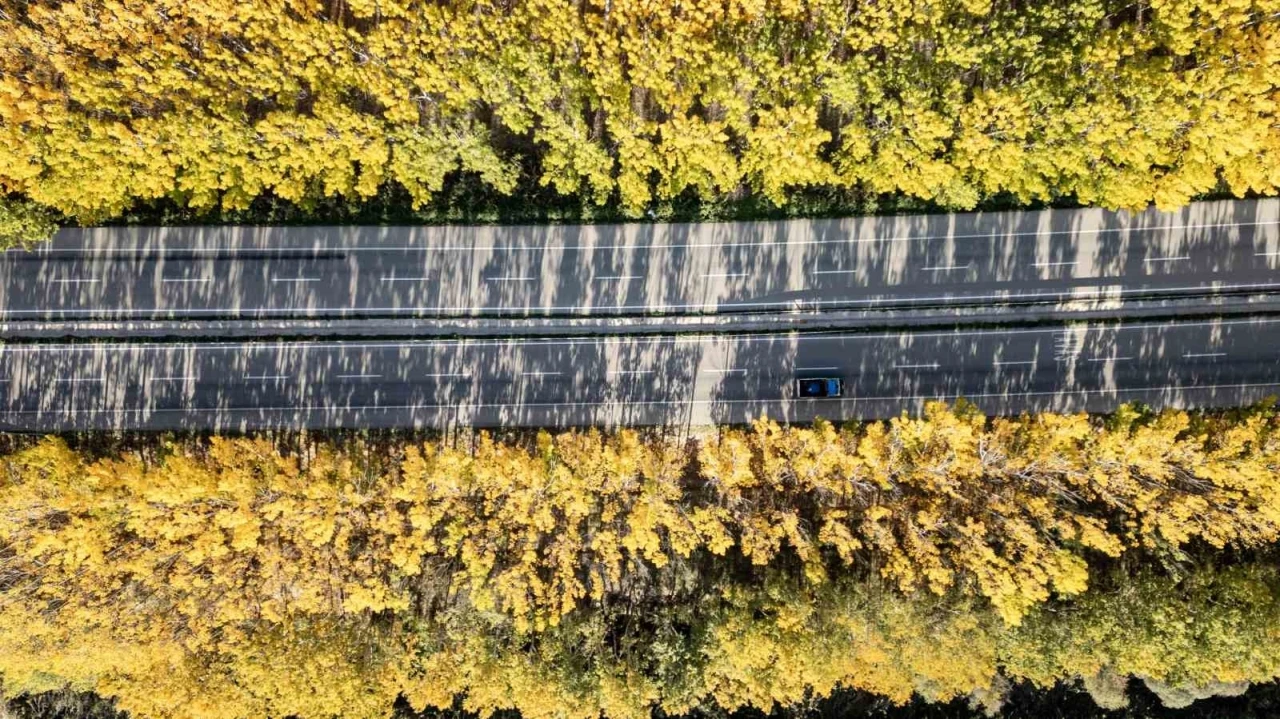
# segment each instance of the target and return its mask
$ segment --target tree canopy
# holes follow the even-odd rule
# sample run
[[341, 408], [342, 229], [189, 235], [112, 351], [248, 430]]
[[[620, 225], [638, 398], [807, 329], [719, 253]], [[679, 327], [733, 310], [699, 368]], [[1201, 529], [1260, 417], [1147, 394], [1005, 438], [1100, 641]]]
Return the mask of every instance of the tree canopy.
[[749, 428], [723, 428], [689, 446], [659, 434], [570, 432], [505, 443], [483, 435], [463, 446], [432, 440], [381, 445], [277, 444], [264, 437], [174, 441], [95, 457], [58, 439], [41, 440], [0, 458], [0, 675], [8, 692], [70, 687], [114, 695], [137, 717], [383, 716], [398, 695], [416, 706], [451, 706], [456, 696], [477, 712], [516, 707], [526, 717], [645, 717], [649, 711], [789, 703], [845, 685], [905, 700], [914, 692], [941, 699], [995, 688], [1003, 676], [1046, 684], [1083, 677], [1102, 693], [1107, 677], [1136, 675], [1188, 692], [1210, 684], [1265, 680], [1280, 672], [1280, 579], [1264, 564], [1217, 572], [1197, 559], [1220, 552], [1269, 551], [1280, 529], [1280, 420], [1270, 406], [1210, 415], [1125, 409], [1105, 419], [1050, 414], [989, 420], [967, 406], [932, 405], [924, 416], [853, 426], [784, 427], [764, 420]]
[[856, 187], [872, 193], [900, 193], [963, 209], [1000, 192], [1028, 201], [1065, 197], [1110, 207], [1177, 206], [1206, 191], [1274, 193], [1280, 185], [1280, 126], [1275, 115], [1280, 74], [1280, 0], [1050, 0], [934, 0], [906, 3], [858, 3], [845, 0], [445, 0], [195, 0], [9, 0], [0, 4], [0, 188], [85, 222], [119, 214], [136, 202], [165, 198], [198, 208], [241, 208], [263, 193], [299, 203], [334, 194], [360, 202], [390, 185], [405, 189], [414, 204], [427, 202], [453, 173], [470, 173], [499, 194], [528, 182], [637, 213], [656, 200], [688, 193], [709, 199], [747, 190], [782, 204], [797, 187]]

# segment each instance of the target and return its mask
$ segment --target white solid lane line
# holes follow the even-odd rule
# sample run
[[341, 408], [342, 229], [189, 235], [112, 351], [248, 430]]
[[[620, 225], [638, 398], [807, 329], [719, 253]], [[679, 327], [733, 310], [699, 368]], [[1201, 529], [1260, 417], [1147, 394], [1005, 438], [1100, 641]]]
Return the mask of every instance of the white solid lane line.
[[101, 383], [105, 382], [105, 378], [55, 378], [54, 383]]
[[[298, 247], [223, 246], [192, 248], [172, 246], [166, 250], [186, 254], [221, 254], [229, 252], [294, 251], [304, 250], [311, 253], [412, 251], [417, 252], [538, 252], [552, 250], [629, 250], [752, 247], [790, 245], [798, 246], [864, 244], [891, 242], [924, 242], [942, 240], [999, 240], [1011, 238], [1037, 238], [1041, 237], [1147, 233], [1165, 233], [1177, 230], [1189, 230], [1270, 226], [1280, 224], [1280, 220], [1262, 220], [1249, 222], [1206, 223], [1104, 228], [1007, 232], [951, 233], [916, 235], [891, 235], [834, 239], [804, 239], [781, 242], [762, 240], [757, 241], [670, 243], [554, 244], [531, 245], [527, 244], [421, 245], [333, 245]], [[54, 254], [131, 255], [152, 253], [156, 251], [107, 247], [90, 249], [62, 248], [42, 248], [29, 253], [36, 255]], [[4, 250], [0, 255], [19, 254], [22, 250]]]
[[707, 273], [702, 275], [703, 278], [735, 278], [746, 277], [751, 274], [746, 272], [742, 272], [740, 273]]
[[427, 276], [417, 277], [404, 277], [384, 276], [379, 279], [383, 282], [417, 282], [430, 281], [433, 279]]
[[642, 278], [642, 276], [636, 275], [618, 275], [616, 276], [602, 276], [594, 278], [595, 281], [624, 281], [640, 279]]
[[495, 277], [486, 277], [485, 280], [492, 282], [526, 282], [535, 281], [536, 277], [526, 276], [499, 276]]
[[302, 278], [280, 278], [274, 277], [270, 279], [272, 283], [295, 283], [318, 282], [319, 278], [310, 277]]
[[[1029, 366], [1038, 364], [1037, 360], [992, 360], [994, 367], [1014, 366]], [[793, 368], [792, 372], [842, 371], [840, 366], [800, 366]], [[197, 376], [150, 377], [147, 382], [174, 382], [199, 380]], [[926, 363], [922, 364], [893, 364], [894, 369], [940, 369], [940, 363]], [[637, 375], [654, 374], [657, 370], [609, 370], [607, 375]], [[363, 373], [359, 374], [338, 374], [336, 379], [367, 379], [382, 378], [381, 374]], [[428, 373], [415, 376], [438, 378], [463, 378], [469, 375], [458, 373]], [[715, 374], [730, 374], [745, 373], [747, 369], [735, 368], [733, 369], [707, 369], [700, 372]], [[1183, 353], [1183, 358], [1194, 358], [1227, 356], [1225, 352], [1214, 353]], [[529, 371], [521, 372], [521, 376], [561, 376], [562, 372]], [[250, 375], [245, 378], [260, 380], [285, 379], [290, 375]], [[1121, 361], [1134, 359], [1128, 356], [1100, 358], [1086, 358], [1090, 362]], [[102, 379], [66, 379], [57, 381], [68, 382], [98, 382]], [[0, 383], [8, 380], [0, 378]]]
[[1040, 262], [1032, 264], [1032, 267], [1039, 268], [1048, 267], [1071, 266], [1075, 266], [1081, 264], [1080, 259], [1075, 261]]
[[50, 282], [60, 284], [91, 284], [98, 283], [102, 280], [97, 279], [77, 278], [73, 278], [69, 279], [57, 279], [49, 280]]
[[[1010, 366], [1029, 366], [1038, 364], [1037, 360], [993, 360], [992, 364], [997, 367]], [[840, 366], [799, 366], [793, 368], [793, 372], [842, 371]], [[147, 382], [174, 382], [199, 380], [197, 376], [150, 377]], [[940, 369], [940, 363], [926, 363], [924, 364], [893, 364], [894, 369]], [[444, 378], [464, 378], [470, 376], [462, 373], [428, 373], [415, 375], [419, 377]], [[657, 370], [611, 370], [606, 373], [612, 375], [635, 375], [654, 374]], [[364, 379], [381, 378], [380, 374], [361, 373], [363, 374], [336, 374], [337, 379]], [[1226, 356], [1227, 352], [1214, 352], [1210, 353], [1183, 353], [1183, 358], [1205, 358]], [[1085, 358], [1089, 362], [1124, 361], [1134, 359], [1130, 355], [1100, 358]], [[266, 380], [287, 379], [290, 375], [249, 375], [244, 379], [255, 380]], [[747, 369], [713, 369], [699, 370], [704, 373], [721, 374], [745, 373]], [[561, 376], [561, 372], [531, 371], [533, 372], [521, 372], [521, 376]], [[88, 379], [59, 379], [58, 382], [102, 382], [100, 378]], [[0, 378], [0, 382], [8, 382], [7, 378]]]
[[854, 274], [859, 271], [856, 269], [839, 269], [837, 270], [816, 270], [812, 272], [812, 274], [819, 275], [848, 274]]
[[211, 282], [213, 278], [162, 278], [161, 283], [204, 283]]
[[[64, 416], [108, 414], [120, 415], [141, 414], [205, 413], [288, 412], [313, 412], [356, 411], [459, 410], [562, 407], [591, 408], [625, 405], [632, 406], [757, 405], [822, 402], [849, 403], [880, 401], [910, 402], [932, 400], [1007, 398], [1014, 396], [1081, 396], [1102, 395], [1115, 396], [1146, 392], [1187, 392], [1268, 388], [1280, 388], [1280, 382], [1244, 383], [1182, 386], [1178, 385], [1162, 385], [1122, 388], [1049, 390], [1023, 392], [943, 393], [924, 395], [853, 396], [837, 398], [782, 398], [739, 400], [729, 399], [653, 400], [617, 400], [610, 402], [472, 403], [384, 405], [318, 405], [296, 406], [184, 408], [124, 408], [118, 409], [76, 408], [57, 411]], [[14, 416], [51, 414], [54, 410], [39, 409], [35, 410], [0, 410], [0, 415]]]
[[288, 379], [291, 375], [246, 375], [245, 380], [259, 380], [263, 381], [270, 380], [275, 380]]
[[964, 265], [952, 265], [930, 266], [922, 267], [921, 271], [945, 271], [968, 270], [971, 266], [969, 263]]
[[1190, 256], [1182, 255], [1184, 256], [1173, 256], [1165, 257], [1147, 258], [1143, 261], [1149, 263], [1156, 262], [1165, 262], [1189, 260]]

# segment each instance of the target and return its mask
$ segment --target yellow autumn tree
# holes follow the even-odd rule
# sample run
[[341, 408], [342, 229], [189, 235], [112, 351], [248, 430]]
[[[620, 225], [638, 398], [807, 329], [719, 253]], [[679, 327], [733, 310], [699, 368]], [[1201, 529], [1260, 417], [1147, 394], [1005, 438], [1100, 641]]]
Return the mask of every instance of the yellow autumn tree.
[[[1260, 649], [1234, 671], [1227, 667], [1245, 644], [1273, 647], [1280, 588], [1267, 570], [1189, 580], [1103, 578], [1103, 589], [1089, 590], [1099, 560], [1120, 556], [1177, 566], [1216, 549], [1266, 551], [1280, 533], [1280, 421], [1270, 404], [1216, 415], [1122, 409], [1108, 418], [1049, 414], [987, 420], [971, 406], [932, 404], [923, 415], [850, 426], [787, 427], [762, 420], [749, 428], [722, 428], [691, 446], [660, 434], [567, 432], [500, 441], [483, 434], [459, 446], [431, 440], [331, 443], [242, 438], [178, 439], [94, 454], [56, 438], [28, 442], [0, 459], [0, 677], [10, 693], [70, 686], [113, 696], [138, 717], [379, 716], [401, 695], [417, 706], [447, 706], [458, 696], [475, 712], [515, 708], [530, 717], [643, 717], [656, 706], [674, 714], [713, 703], [725, 708], [790, 702], [846, 684], [904, 701], [914, 691], [937, 699], [995, 689], [998, 670], [1034, 681], [1138, 675], [1190, 692], [1211, 683], [1261, 680], [1274, 674], [1280, 658]], [[1164, 627], [1191, 601], [1199, 613]]]
[[1206, 541], [1215, 546], [1261, 546], [1276, 540], [1280, 519], [1280, 442], [1270, 410], [1254, 412], [1237, 423], [1208, 422], [1192, 430], [1190, 417], [1181, 411], [1146, 415], [1125, 407], [1102, 427], [1083, 415], [1043, 415], [987, 420], [968, 405], [952, 409], [935, 402], [921, 418], [901, 418], [845, 432], [823, 422], [810, 429], [760, 422], [750, 431], [730, 430], [701, 446], [700, 469], [721, 497], [720, 518], [738, 532], [741, 552], [757, 564], [766, 565], [786, 546], [806, 564], [806, 574], [820, 581], [826, 570], [822, 549], [829, 549], [847, 566], [869, 552], [880, 575], [907, 591], [923, 588], [941, 594], [954, 587], [988, 598], [1010, 623], [1054, 592], [1073, 595], [1087, 586], [1087, 551], [1115, 557], [1132, 546], [1176, 553], [1190, 541]]
[[119, 214], [136, 203], [165, 199], [196, 208], [243, 208], [265, 192], [302, 204], [323, 196], [362, 201], [391, 186], [405, 189], [414, 205], [428, 203], [454, 173], [472, 173], [495, 194], [538, 185], [638, 214], [654, 201], [686, 193], [711, 200], [745, 189], [782, 204], [799, 188], [858, 188], [871, 193], [900, 193], [963, 209], [1000, 192], [1028, 201], [1065, 196], [1110, 207], [1178, 206], [1209, 190], [1273, 194], [1280, 185], [1280, 125], [1276, 120], [1280, 0], [1056, 0], [1026, 4], [946, 0], [866, 6], [835, 0], [722, 0], [658, 4], [642, 0], [387, 0], [358, 2], [197, 0], [178, 7], [155, 0], [31, 0], [0, 3], [0, 189], [84, 222]]

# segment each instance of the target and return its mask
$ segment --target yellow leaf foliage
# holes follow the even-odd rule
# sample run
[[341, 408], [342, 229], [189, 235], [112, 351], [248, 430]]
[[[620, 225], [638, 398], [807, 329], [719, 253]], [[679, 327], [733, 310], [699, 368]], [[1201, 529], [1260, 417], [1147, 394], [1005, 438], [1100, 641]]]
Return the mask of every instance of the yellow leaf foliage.
[[[1157, 557], [1176, 565], [1194, 548], [1264, 549], [1280, 537], [1280, 421], [1271, 405], [1212, 415], [1122, 409], [1108, 418], [1048, 414], [988, 420], [970, 406], [933, 404], [920, 416], [839, 428], [829, 423], [789, 427], [761, 420], [749, 428], [722, 428], [690, 445], [650, 433], [581, 431], [503, 442], [483, 434], [461, 447], [435, 441], [381, 444], [274, 443], [264, 438], [181, 440], [95, 457], [49, 437], [0, 458], [0, 675], [11, 692], [70, 685], [114, 695], [138, 717], [381, 716], [400, 694], [416, 705], [446, 706], [458, 695], [476, 712], [516, 707], [527, 717], [642, 717], [655, 705], [675, 714], [710, 701], [727, 708], [790, 702], [846, 684], [905, 700], [912, 692], [946, 698], [993, 685], [997, 665], [1040, 683], [1109, 671], [1191, 684], [1270, 677], [1280, 659], [1269, 654], [1232, 672], [1223, 657], [1204, 655], [1205, 632], [1274, 631], [1280, 622], [1242, 628], [1250, 613], [1183, 618], [1178, 600], [1153, 589], [1090, 590], [1092, 561], [1106, 557]], [[1278, 615], [1275, 576], [1187, 581], [1178, 591]], [[588, 679], [566, 676], [574, 652], [599, 659]], [[1088, 612], [1108, 613], [1110, 623], [1062, 629]], [[1076, 613], [1038, 611], [1047, 602], [1071, 599]], [[1159, 647], [1121, 641], [1128, 630], [1145, 632]], [[651, 633], [628, 640], [622, 625]]]
[[325, 195], [365, 199], [389, 183], [406, 188], [415, 206], [429, 201], [452, 172], [473, 172], [495, 193], [513, 193], [526, 165], [530, 181], [639, 214], [651, 201], [689, 192], [708, 200], [749, 187], [777, 204], [805, 186], [902, 193], [962, 208], [1000, 192], [1028, 201], [1064, 196], [1113, 207], [1175, 207], [1222, 184], [1235, 193], [1274, 193], [1280, 185], [1280, 124], [1275, 121], [1280, 61], [1280, 0], [1070, 0], [997, 4], [967, 0], [865, 4], [833, 0], [447, 0], [363, 0], [329, 4], [308, 0], [36, 0], [4, 3], [0, 16], [0, 188], [85, 221], [120, 213], [136, 202], [167, 198], [198, 208], [242, 208], [263, 192], [304, 203]]

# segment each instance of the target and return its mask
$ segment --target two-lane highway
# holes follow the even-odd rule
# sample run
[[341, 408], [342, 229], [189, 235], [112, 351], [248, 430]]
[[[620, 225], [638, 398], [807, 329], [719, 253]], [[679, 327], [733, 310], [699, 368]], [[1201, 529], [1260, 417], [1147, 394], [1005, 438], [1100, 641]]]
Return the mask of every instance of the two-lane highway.
[[1193, 297], [1211, 294], [1280, 292], [1280, 200], [1198, 203], [1176, 213], [1145, 212], [1134, 215], [1092, 209], [765, 222], [513, 227], [117, 227], [63, 230], [52, 244], [33, 250], [0, 252], [0, 320], [154, 319], [644, 315], [844, 308], [937, 307], [1159, 296]]
[[[268, 426], [318, 427], [572, 425], [740, 422], [762, 414], [792, 420], [882, 417], [917, 408], [928, 399], [968, 398], [988, 412], [1002, 414], [1046, 409], [1110, 411], [1121, 401], [1143, 401], [1160, 406], [1224, 406], [1246, 404], [1280, 392], [1280, 318], [933, 332], [704, 335], [584, 339], [288, 343], [29, 345], [0, 348], [0, 429], [42, 431], [96, 428], [184, 428], [243, 429]], [[846, 396], [835, 400], [801, 400], [791, 394], [795, 377], [841, 376]]]

